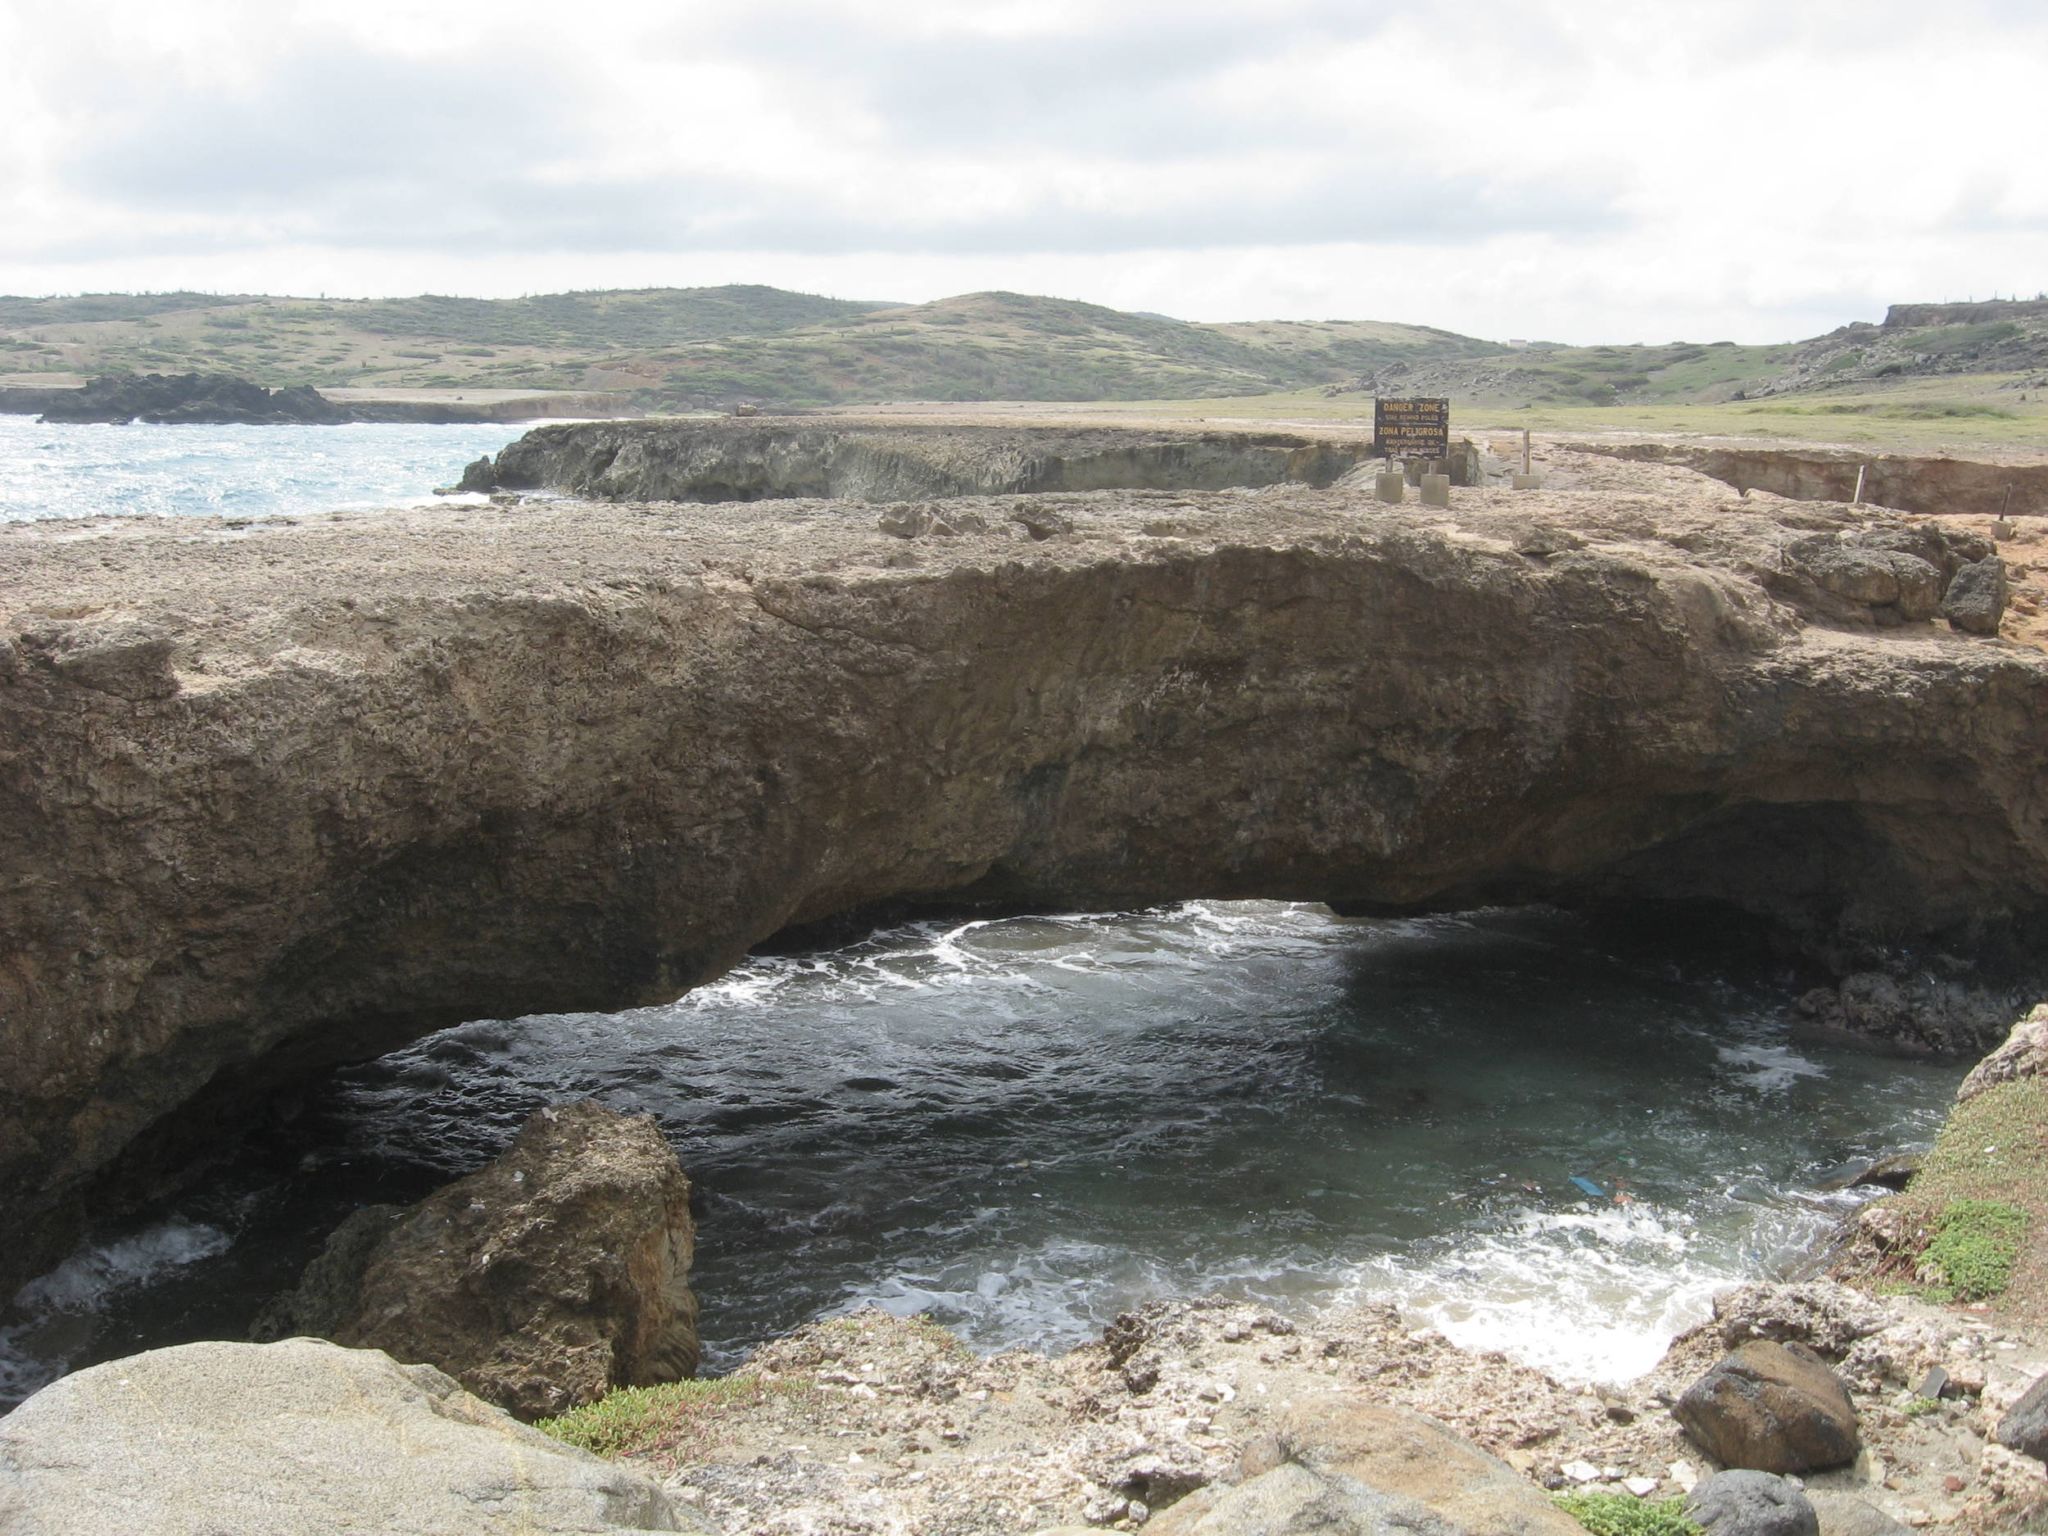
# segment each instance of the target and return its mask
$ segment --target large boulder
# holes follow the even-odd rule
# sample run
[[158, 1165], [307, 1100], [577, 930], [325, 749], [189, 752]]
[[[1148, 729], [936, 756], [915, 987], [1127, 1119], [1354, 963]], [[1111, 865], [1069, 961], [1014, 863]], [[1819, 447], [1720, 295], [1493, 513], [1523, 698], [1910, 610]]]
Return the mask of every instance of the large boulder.
[[1456, 1536], [1584, 1536], [1581, 1526], [1511, 1468], [1429, 1419], [1404, 1410], [1347, 1396], [1298, 1402], [1281, 1420], [1278, 1442], [1282, 1461], [1233, 1487], [1202, 1488], [1151, 1519], [1145, 1528], [1157, 1536], [1283, 1536], [1399, 1530]]
[[1957, 1102], [1966, 1101], [1989, 1089], [2002, 1083], [2041, 1075], [2048, 1064], [2048, 1003], [2037, 1007], [2014, 1025], [2007, 1039], [1971, 1071], [1957, 1091]]
[[1982, 635], [1997, 635], [2009, 595], [2009, 585], [2002, 561], [1994, 555], [1962, 566], [1953, 577], [1941, 602], [1940, 612], [1954, 628]]
[[2048, 1463], [2048, 1374], [2038, 1379], [2000, 1421], [1995, 1432], [1997, 1441], [2010, 1449]]
[[1785, 1478], [1759, 1471], [1737, 1470], [1718, 1473], [1700, 1482], [1687, 1498], [1683, 1513], [1711, 1536], [1820, 1536], [1817, 1512], [1798, 1486]]
[[440, 1367], [481, 1397], [527, 1420], [560, 1412], [622, 1386], [649, 1385], [691, 1376], [697, 1364], [696, 1302], [686, 1282], [694, 1251], [688, 1180], [651, 1117], [626, 1117], [590, 1101], [538, 1110], [502, 1157], [406, 1210], [372, 1207], [339, 1228], [294, 1292], [273, 1304], [256, 1326], [259, 1339], [306, 1333]]
[[1804, 1495], [1816, 1514], [1820, 1536], [1908, 1536], [1912, 1528], [1896, 1520], [1865, 1500], [1840, 1490], [1808, 1489]]
[[659, 1486], [528, 1428], [464, 1392], [441, 1371], [315, 1340], [270, 1344], [202, 1343], [154, 1351], [81, 1371], [43, 1389], [0, 1423], [0, 1529], [12, 1536], [105, 1536], [118, 1532], [181, 1536], [260, 1531], [265, 1536], [333, 1536], [346, 1531], [395, 1536], [522, 1535], [688, 1530]]
[[1726, 1467], [1778, 1473], [1799, 1473], [1853, 1462], [1861, 1448], [1860, 1431], [1846, 1388], [1816, 1353], [1803, 1346], [1757, 1339], [1740, 1345], [1684, 1392], [1673, 1412], [1695, 1444]]

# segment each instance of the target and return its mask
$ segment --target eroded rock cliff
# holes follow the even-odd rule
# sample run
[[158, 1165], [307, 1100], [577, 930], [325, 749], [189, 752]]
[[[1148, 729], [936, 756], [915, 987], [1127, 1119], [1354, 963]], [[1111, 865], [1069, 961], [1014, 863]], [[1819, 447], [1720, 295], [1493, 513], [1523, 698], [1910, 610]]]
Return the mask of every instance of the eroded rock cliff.
[[1106, 493], [950, 502], [911, 539], [885, 533], [871, 504], [473, 508], [258, 524], [126, 522], [0, 529], [0, 1173], [9, 1274], [49, 1261], [95, 1199], [145, 1192], [255, 1095], [462, 1019], [669, 998], [780, 929], [894, 897], [1094, 909], [1201, 895], [1295, 897], [1400, 909], [1539, 897], [1716, 898], [1840, 949], [2035, 918], [2048, 906], [2048, 655], [1928, 621], [1925, 607], [1989, 548], [1942, 525], [1835, 507], [1756, 507], [1704, 482], [1649, 469], [1646, 492], [1473, 493], [1450, 512], [1379, 506], [1348, 492]]
[[1582, 450], [1648, 462], [1683, 465], [1743, 491], [1756, 489], [1796, 499], [1850, 501], [1861, 479], [1865, 503], [1928, 514], [2048, 515], [2048, 464], [1883, 454], [1807, 445], [1779, 447], [1740, 443], [1698, 444], [1637, 443], [1618, 446], [1580, 444]]
[[763, 418], [562, 424], [534, 429], [491, 459], [470, 466], [459, 487], [467, 491], [547, 489], [606, 500], [728, 502], [797, 497], [887, 501], [909, 498], [1126, 489], [1215, 490], [1289, 483], [1326, 487], [1372, 454], [1365, 439], [1277, 432], [977, 426], [948, 423], [849, 424], [844, 421]]

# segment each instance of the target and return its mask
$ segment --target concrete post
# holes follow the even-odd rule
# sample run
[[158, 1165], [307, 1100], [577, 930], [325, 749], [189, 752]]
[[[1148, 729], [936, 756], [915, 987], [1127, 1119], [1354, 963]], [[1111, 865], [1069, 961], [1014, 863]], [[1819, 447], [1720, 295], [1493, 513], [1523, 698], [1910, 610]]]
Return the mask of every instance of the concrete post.
[[1450, 504], [1450, 477], [1445, 473], [1428, 473], [1421, 478], [1421, 502], [1427, 506], [1448, 508]]
[[1380, 472], [1375, 477], [1375, 493], [1378, 500], [1385, 503], [1398, 504], [1404, 502], [1406, 483], [1405, 476], [1399, 471]]
[[1531, 432], [1526, 427], [1523, 432], [1522, 457], [1521, 471], [1511, 476], [1511, 488], [1515, 490], [1532, 490], [1540, 487], [1540, 479], [1532, 472], [1531, 457]]

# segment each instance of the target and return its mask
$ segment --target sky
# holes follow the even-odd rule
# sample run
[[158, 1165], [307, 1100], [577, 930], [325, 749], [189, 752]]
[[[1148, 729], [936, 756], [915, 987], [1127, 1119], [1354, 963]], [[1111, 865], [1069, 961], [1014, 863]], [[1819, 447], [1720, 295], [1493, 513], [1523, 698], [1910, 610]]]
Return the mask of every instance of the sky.
[[989, 288], [1041, 293], [1198, 320], [1372, 318], [1567, 342], [1787, 340], [1882, 316], [1886, 303], [2034, 295], [2048, 282], [2048, 0], [1433, 0], [896, 0], [612, 1], [0, 0], [0, 293], [172, 290], [373, 296], [434, 292], [492, 297], [575, 289], [757, 282], [840, 297], [914, 302]]

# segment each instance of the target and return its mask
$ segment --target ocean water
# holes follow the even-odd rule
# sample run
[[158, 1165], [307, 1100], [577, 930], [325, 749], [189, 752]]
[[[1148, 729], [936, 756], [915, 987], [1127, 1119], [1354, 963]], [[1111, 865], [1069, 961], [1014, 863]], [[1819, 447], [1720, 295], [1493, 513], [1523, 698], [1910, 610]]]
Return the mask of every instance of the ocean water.
[[701, 1190], [697, 1285], [709, 1368], [727, 1369], [759, 1342], [814, 1317], [864, 1305], [931, 1314], [979, 1348], [1073, 1345], [1146, 1298], [1222, 1291], [1294, 1309], [1373, 1298], [1393, 1300], [1464, 1345], [1500, 1349], [1570, 1379], [1622, 1381], [1652, 1366], [1673, 1332], [1705, 1316], [1713, 1289], [1794, 1266], [1859, 1198], [1823, 1187], [1857, 1161], [1931, 1139], [1961, 1072], [1802, 1041], [1787, 1023], [1799, 984], [1750, 936], [1675, 918], [1622, 928], [1539, 908], [1400, 921], [1341, 919], [1314, 905], [1197, 902], [1153, 911], [900, 926], [833, 950], [760, 956], [668, 1007], [470, 1023], [321, 1081], [296, 1119], [255, 1138], [211, 1184], [127, 1231], [109, 1233], [21, 1295], [0, 1334], [0, 1401], [67, 1367], [179, 1339], [238, 1336], [264, 1294], [290, 1282], [340, 1216], [367, 1199], [411, 1199], [496, 1153], [538, 1104], [581, 1095], [657, 1117]]
[[157, 516], [208, 515], [252, 517], [430, 503], [434, 488], [455, 483], [465, 465], [523, 435], [526, 424], [278, 426], [39, 424], [29, 416], [0, 415], [0, 522], [126, 514]]

